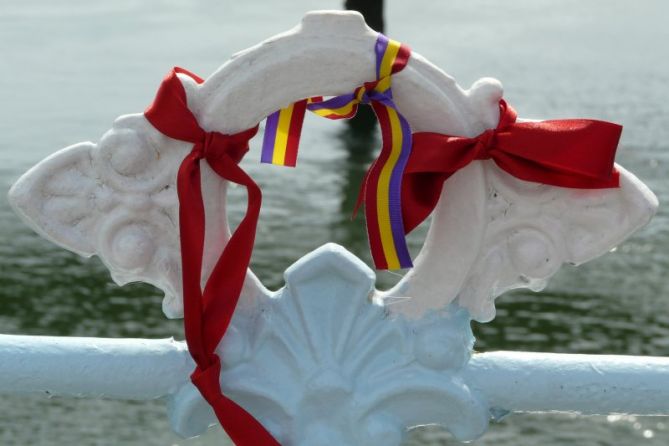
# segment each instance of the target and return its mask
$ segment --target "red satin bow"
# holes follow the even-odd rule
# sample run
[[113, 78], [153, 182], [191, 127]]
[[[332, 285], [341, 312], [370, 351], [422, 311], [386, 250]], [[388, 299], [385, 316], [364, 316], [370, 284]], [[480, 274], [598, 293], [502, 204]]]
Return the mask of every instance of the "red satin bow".
[[[258, 185], [237, 165], [248, 150], [248, 141], [257, 133], [257, 127], [232, 135], [204, 131], [188, 107], [186, 93], [176, 73], [187, 75], [198, 83], [204, 82], [201, 78], [181, 68], [174, 68], [163, 81], [153, 103], [145, 112], [146, 119], [160, 132], [172, 138], [193, 143], [193, 149], [184, 159], [178, 172], [177, 180], [182, 268], [185, 336], [189, 350], [197, 366], [190, 379], [212, 407], [220, 423], [235, 444], [243, 446], [280, 445], [269, 432], [246, 410], [222, 394], [220, 379], [221, 362], [215, 350], [227, 329], [240, 296], [252, 252], [261, 201], [261, 192]], [[248, 196], [247, 212], [225, 247], [202, 291], [201, 282], [205, 227], [205, 216], [201, 188], [200, 162], [203, 158], [221, 178], [246, 187]]]
[[441, 194], [443, 182], [458, 170], [475, 160], [492, 159], [501, 168], [513, 176], [523, 180], [563, 187], [587, 189], [619, 187], [619, 175], [614, 166], [615, 151], [623, 128], [617, 124], [601, 121], [580, 119], [552, 120], [536, 122], [516, 123], [517, 113], [501, 99], [499, 125], [494, 129], [490, 129], [473, 138], [469, 138], [426, 132], [414, 133], [412, 151], [404, 174], [402, 188], [403, 218], [406, 232], [411, 231], [432, 212]]

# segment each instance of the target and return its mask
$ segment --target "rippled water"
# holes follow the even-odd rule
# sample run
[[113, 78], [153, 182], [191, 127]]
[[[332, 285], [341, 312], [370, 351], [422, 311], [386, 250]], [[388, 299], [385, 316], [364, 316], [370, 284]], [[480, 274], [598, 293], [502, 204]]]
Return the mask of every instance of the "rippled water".
[[[0, 6], [0, 186], [4, 192], [21, 173], [48, 154], [73, 142], [98, 139], [118, 114], [140, 111], [150, 102], [160, 79], [170, 66], [182, 65], [206, 76], [233, 53], [296, 24], [303, 12], [314, 7], [338, 9], [341, 2], [294, 0], [290, 2], [136, 1], [93, 2], [36, 0], [23, 2], [4, 1]], [[411, 45], [466, 86], [481, 76], [495, 76], [504, 82], [507, 99], [526, 117], [591, 117], [616, 121], [625, 125], [618, 161], [645, 181], [664, 203], [669, 197], [669, 33], [666, 23], [669, 11], [667, 2], [577, 1], [410, 1], [390, 0], [387, 10], [388, 34]], [[654, 221], [613, 252], [580, 268], [565, 267], [542, 293], [514, 292], [498, 300], [498, 317], [491, 324], [475, 324], [478, 351], [496, 349], [668, 356], [669, 346], [669, 214], [662, 206]], [[179, 321], [166, 321], [160, 310], [161, 295], [146, 285], [115, 286], [98, 260], [85, 260], [49, 244], [27, 229], [10, 210], [3, 192], [0, 196], [0, 333], [120, 337], [183, 337]], [[280, 287], [282, 271], [299, 257], [327, 241], [338, 242], [369, 262], [363, 224], [348, 218], [361, 176], [379, 141], [353, 136], [343, 125], [312, 118], [308, 123], [298, 172], [258, 166], [258, 141], [245, 165], [266, 191], [253, 268], [270, 288]], [[181, 440], [169, 431], [163, 403], [4, 397], [0, 397], [0, 445], [205, 445], [226, 443], [216, 428], [197, 440]], [[669, 418], [514, 415], [491, 427], [490, 432], [475, 445], [665, 445], [669, 443]], [[435, 429], [421, 429], [411, 435], [410, 445], [449, 445], [448, 435]], [[418, 249], [425, 228], [411, 237], [412, 249]], [[397, 277], [381, 272], [380, 285], [392, 284]], [[232, 206], [233, 219], [239, 217], [243, 208]]]

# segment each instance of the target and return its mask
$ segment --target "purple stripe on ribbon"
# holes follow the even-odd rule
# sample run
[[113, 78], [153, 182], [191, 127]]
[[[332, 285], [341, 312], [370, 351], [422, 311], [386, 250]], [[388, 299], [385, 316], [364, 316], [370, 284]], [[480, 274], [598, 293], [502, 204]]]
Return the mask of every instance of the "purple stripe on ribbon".
[[377, 80], [380, 79], [380, 74], [381, 64], [389, 43], [389, 39], [383, 34], [379, 33], [377, 39], [375, 46], [376, 60], [376, 76]]
[[348, 93], [343, 95], [332, 98], [321, 102], [311, 103], [308, 104], [307, 107], [310, 111], [325, 109], [335, 109], [343, 107], [347, 105], [356, 98], [354, 93]]
[[390, 108], [397, 109], [392, 99], [392, 89], [388, 88], [385, 92], [379, 92], [375, 90], [369, 91], [367, 93], [367, 98], [371, 101], [379, 102], [385, 106]]
[[407, 268], [412, 267], [412, 260], [407, 246], [402, 216], [401, 196], [402, 184], [402, 178], [412, 147], [411, 130], [409, 125], [405, 118], [393, 107], [397, 112], [402, 132], [402, 142], [400, 154], [392, 172], [389, 187], [389, 209], [392, 233], [398, 259], [402, 268]]
[[273, 156], [280, 112], [280, 110], [267, 117], [263, 141], [261, 156], [261, 163], [265, 163], [272, 164], [273, 160]]

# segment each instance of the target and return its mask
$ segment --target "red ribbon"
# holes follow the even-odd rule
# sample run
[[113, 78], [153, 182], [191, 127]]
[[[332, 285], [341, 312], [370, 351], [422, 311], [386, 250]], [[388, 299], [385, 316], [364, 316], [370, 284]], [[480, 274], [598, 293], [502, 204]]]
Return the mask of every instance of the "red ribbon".
[[413, 134], [413, 147], [403, 179], [402, 190], [403, 216], [406, 232], [411, 231], [431, 213], [439, 199], [444, 181], [457, 171], [475, 160], [492, 159], [501, 169], [522, 180], [562, 187], [588, 189], [619, 187], [619, 174], [614, 167], [615, 154], [622, 129], [620, 125], [603, 121], [579, 119], [553, 120], [516, 123], [517, 113], [501, 99], [499, 125], [494, 129], [490, 129], [473, 138], [446, 135], [437, 133], [423, 132]]
[[[177, 179], [183, 288], [185, 334], [189, 350], [197, 366], [190, 379], [213, 408], [221, 425], [236, 444], [244, 446], [279, 446], [278, 442], [251, 414], [223, 394], [220, 385], [221, 362], [215, 351], [229, 325], [242, 290], [253, 247], [261, 202], [261, 192], [258, 185], [237, 165], [248, 150], [248, 141], [257, 133], [257, 127], [232, 135], [204, 131], [188, 107], [186, 92], [177, 75], [181, 73], [202, 84], [203, 79], [185, 70], [175, 67], [163, 81], [153, 103], [145, 112], [146, 119], [160, 132], [172, 138], [192, 143], [193, 147], [180, 166]], [[428, 216], [438, 201], [443, 183], [448, 177], [474, 160], [493, 159], [501, 169], [523, 180], [565, 187], [587, 189], [617, 187], [619, 180], [613, 162], [622, 127], [608, 122], [585, 120], [562, 120], [525, 123], [516, 123], [516, 112], [500, 100], [500, 120], [498, 126], [474, 138], [468, 138], [432, 133], [413, 133], [413, 146], [403, 178], [402, 188], [403, 218], [407, 233]], [[246, 187], [248, 196], [247, 211], [222, 253], [202, 291], [201, 282], [205, 227], [205, 213], [202, 195], [200, 163], [204, 159], [218, 175], [229, 181]]]
[[[248, 142], [257, 132], [257, 127], [232, 135], [204, 131], [188, 107], [185, 90], [176, 73], [187, 75], [200, 84], [204, 80], [182, 68], [174, 68], [163, 81], [153, 103], [145, 112], [146, 119], [159, 131], [169, 137], [195, 144], [183, 161], [178, 172], [177, 181], [182, 269], [185, 335], [189, 350], [197, 366], [190, 378], [213, 409], [220, 423], [235, 444], [250, 446], [280, 445], [269, 432], [246, 410], [222, 394], [220, 381], [221, 362], [215, 350], [227, 330], [242, 290], [253, 247], [261, 202], [261, 192], [258, 185], [237, 165], [248, 150]], [[225, 247], [202, 291], [201, 282], [205, 227], [205, 213], [202, 195], [200, 165], [200, 160], [205, 160], [218, 175], [229, 181], [246, 187], [248, 197], [247, 212]]]

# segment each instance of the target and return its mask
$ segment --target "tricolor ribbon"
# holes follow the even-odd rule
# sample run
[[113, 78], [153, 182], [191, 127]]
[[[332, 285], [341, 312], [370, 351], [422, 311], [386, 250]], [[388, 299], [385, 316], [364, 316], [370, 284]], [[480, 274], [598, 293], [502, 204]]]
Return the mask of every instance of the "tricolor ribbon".
[[355, 116], [360, 103], [370, 103], [380, 123], [382, 138], [382, 148], [379, 156], [368, 172], [364, 184], [364, 197], [368, 236], [373, 259], [377, 269], [389, 269], [410, 268], [412, 264], [405, 237], [401, 203], [402, 179], [412, 146], [412, 138], [410, 126], [393, 101], [391, 86], [391, 75], [405, 68], [411, 52], [408, 47], [379, 33], [375, 46], [376, 62], [376, 80], [358, 87], [351, 93], [324, 100], [320, 96], [299, 101], [274, 113], [267, 118], [261, 158], [261, 162], [287, 166], [295, 166], [301, 129], [305, 110], [330, 119], [347, 119]]

